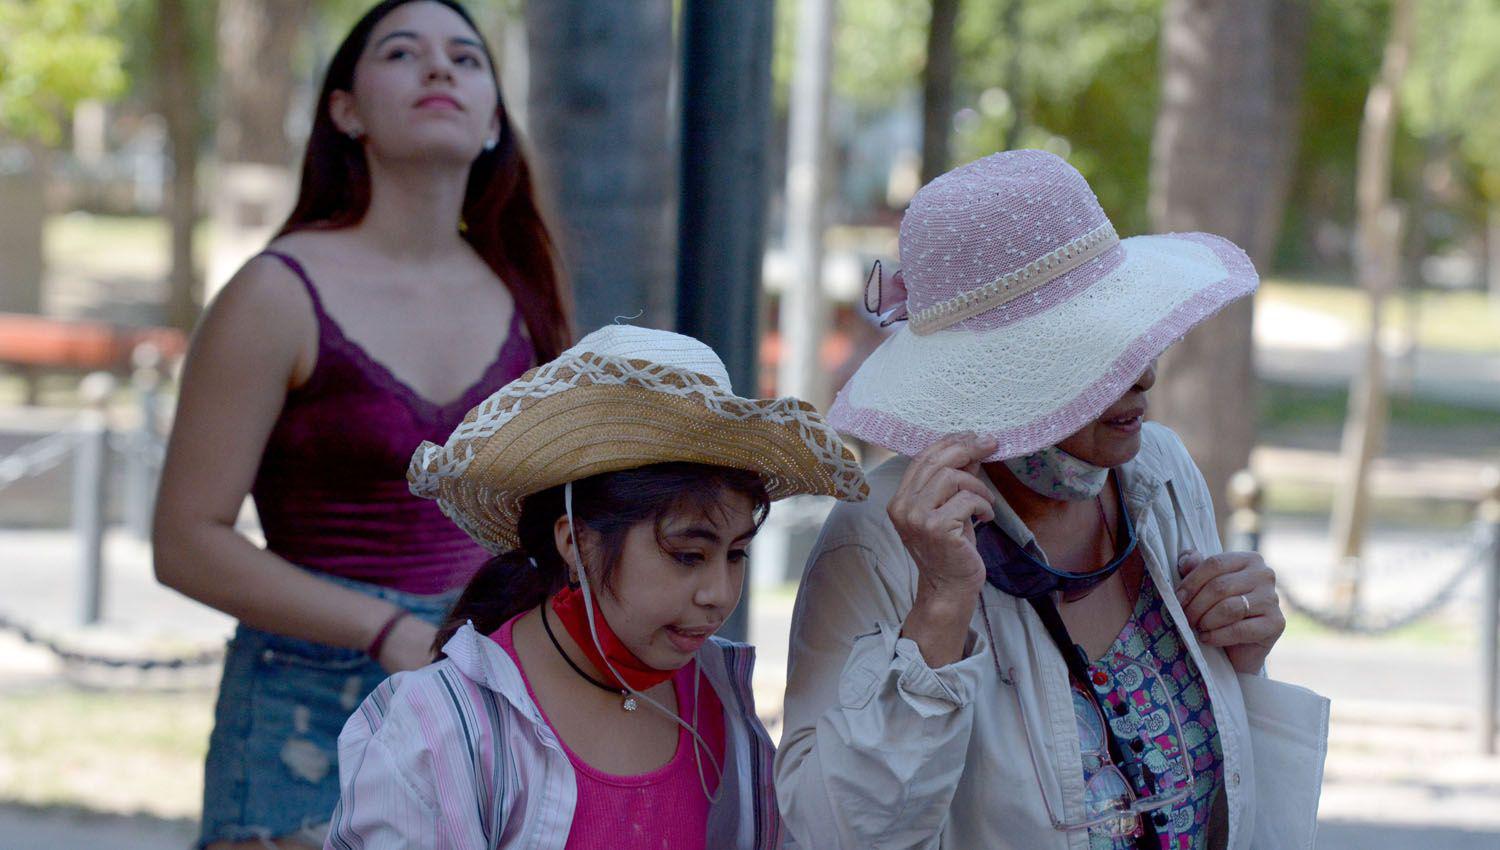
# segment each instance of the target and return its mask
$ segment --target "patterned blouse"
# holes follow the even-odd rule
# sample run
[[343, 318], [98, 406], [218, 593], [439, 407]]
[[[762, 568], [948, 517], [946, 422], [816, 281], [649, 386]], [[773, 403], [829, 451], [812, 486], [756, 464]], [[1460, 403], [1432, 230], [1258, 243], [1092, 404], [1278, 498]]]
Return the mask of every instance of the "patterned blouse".
[[[1202, 850], [1206, 845], [1213, 799], [1223, 786], [1223, 755], [1215, 721], [1201, 673], [1190, 658], [1150, 578], [1143, 580], [1134, 612], [1108, 651], [1088, 668], [1090, 681], [1126, 760], [1121, 769], [1138, 798], [1150, 797], [1184, 784], [1183, 751], [1190, 761], [1194, 779], [1192, 790], [1178, 803], [1143, 814], [1152, 819], [1164, 850]], [[1075, 688], [1073, 702], [1082, 740], [1102, 740], [1101, 715], [1091, 700]], [[1090, 830], [1090, 850], [1133, 850], [1130, 836], [1115, 837], [1098, 828]], [[1095, 755], [1084, 752], [1085, 781], [1107, 766]], [[1172, 724], [1168, 706], [1176, 706], [1177, 724]]]

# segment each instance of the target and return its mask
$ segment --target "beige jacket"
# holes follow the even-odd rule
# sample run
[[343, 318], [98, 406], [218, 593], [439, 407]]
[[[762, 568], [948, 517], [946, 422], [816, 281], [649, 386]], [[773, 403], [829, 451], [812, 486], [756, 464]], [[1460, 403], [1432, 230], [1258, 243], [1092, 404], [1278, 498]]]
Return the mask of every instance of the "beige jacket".
[[[898, 636], [915, 594], [916, 569], [884, 511], [909, 461], [898, 456], [870, 473], [871, 499], [835, 506], [811, 555], [793, 616], [784, 732], [776, 760], [777, 795], [786, 827], [799, 846], [813, 850], [888, 848], [1084, 850], [1087, 832], [1054, 829], [1043, 797], [1068, 821], [1081, 817], [1084, 785], [1066, 668], [1036, 613], [1025, 603], [986, 586], [982, 595], [994, 633], [992, 645], [979, 610], [972, 620], [966, 658], [937, 670], [926, 665], [915, 642]], [[1200, 474], [1175, 434], [1158, 424], [1145, 426], [1141, 453], [1119, 471], [1147, 569], [1205, 679], [1222, 743], [1230, 850], [1312, 848], [1327, 733], [1328, 701], [1301, 688], [1235, 672], [1222, 650], [1198, 645], [1173, 594], [1178, 553], [1190, 547], [1208, 555], [1220, 551], [1210, 497]], [[998, 521], [1016, 540], [1027, 543], [1031, 534], [995, 491]]]

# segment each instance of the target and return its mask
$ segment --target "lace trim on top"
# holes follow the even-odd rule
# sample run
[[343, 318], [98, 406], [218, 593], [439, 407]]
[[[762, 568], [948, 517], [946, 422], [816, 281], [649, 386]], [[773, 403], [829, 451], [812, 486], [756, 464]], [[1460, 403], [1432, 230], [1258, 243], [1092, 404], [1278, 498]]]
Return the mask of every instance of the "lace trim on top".
[[[304, 266], [292, 256], [270, 250], [262, 252], [281, 261], [302, 281], [310, 299], [319, 327], [319, 350], [336, 352], [356, 363], [373, 386], [399, 399], [416, 414], [427, 419], [445, 418], [449, 414], [468, 410], [477, 402], [476, 398], [495, 382], [498, 373], [512, 367], [519, 348], [530, 345], [523, 331], [523, 320], [518, 306], [513, 309], [508, 330], [494, 358], [479, 377], [464, 388], [456, 398], [444, 403], [435, 402], [420, 393], [400, 378], [384, 363], [376, 358], [361, 344], [346, 333], [339, 322], [329, 313]], [[321, 355], [311, 375], [301, 389], [311, 385], [322, 365]]]

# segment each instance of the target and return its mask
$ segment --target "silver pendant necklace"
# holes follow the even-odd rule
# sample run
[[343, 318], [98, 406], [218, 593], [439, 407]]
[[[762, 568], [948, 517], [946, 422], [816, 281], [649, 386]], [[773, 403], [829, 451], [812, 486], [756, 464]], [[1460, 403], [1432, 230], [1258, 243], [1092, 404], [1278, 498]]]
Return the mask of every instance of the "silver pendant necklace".
[[558, 653], [572, 670], [583, 679], [596, 687], [611, 693], [617, 694], [622, 698], [621, 709], [627, 712], [635, 712], [638, 708], [637, 698], [627, 690], [613, 687], [595, 678], [579, 667], [567, 653], [560, 644], [551, 628], [547, 615], [545, 602], [541, 607], [541, 619], [547, 636]]

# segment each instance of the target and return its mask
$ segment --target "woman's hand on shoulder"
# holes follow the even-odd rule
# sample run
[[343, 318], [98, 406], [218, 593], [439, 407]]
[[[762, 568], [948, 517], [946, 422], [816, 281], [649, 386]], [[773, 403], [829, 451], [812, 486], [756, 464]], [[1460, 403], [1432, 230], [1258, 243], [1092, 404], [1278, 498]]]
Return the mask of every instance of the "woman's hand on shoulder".
[[434, 655], [432, 646], [436, 633], [436, 626], [409, 614], [397, 621], [381, 647], [376, 661], [389, 673], [418, 669], [430, 663]]
[[1280, 607], [1274, 572], [1256, 552], [1227, 552], [1207, 557], [1190, 550], [1179, 556], [1179, 571], [1183, 577], [1176, 592], [1190, 626], [1203, 644], [1222, 647], [1237, 672], [1251, 674], [1260, 670], [1272, 648], [1285, 630], [1286, 620]]

